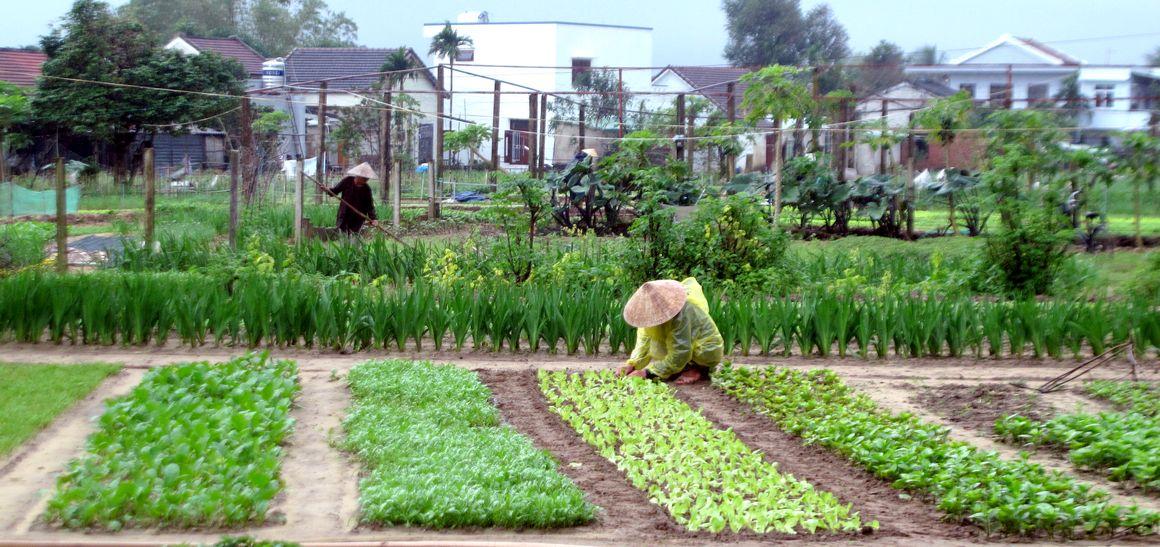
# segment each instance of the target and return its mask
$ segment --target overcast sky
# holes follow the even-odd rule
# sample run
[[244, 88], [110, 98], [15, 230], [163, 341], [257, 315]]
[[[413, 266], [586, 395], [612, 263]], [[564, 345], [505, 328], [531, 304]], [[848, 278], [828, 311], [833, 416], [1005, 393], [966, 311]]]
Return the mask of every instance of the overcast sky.
[[[1160, 0], [827, 0], [802, 0], [803, 10], [820, 3], [828, 3], [849, 32], [852, 50], [865, 51], [882, 39], [889, 39], [909, 51], [926, 44], [936, 44], [952, 57], [985, 44], [1004, 33], [1035, 38], [1090, 63], [1142, 64], [1145, 54], [1160, 45]], [[487, 10], [493, 21], [552, 20], [649, 26], [654, 29], [654, 64], [723, 64], [722, 52], [726, 38], [724, 17], [718, 0], [585, 0], [577, 3], [554, 0], [427, 0], [412, 3], [399, 0], [328, 0], [331, 8], [345, 12], [359, 23], [359, 43], [374, 47], [412, 46], [423, 55], [427, 46], [421, 35], [421, 24], [452, 19], [463, 10]], [[32, 3], [2, 0], [3, 4], [12, 4], [0, 20], [0, 46], [33, 45], [70, 6], [72, 0], [36, 0]], [[112, 0], [114, 6], [126, 0]]]

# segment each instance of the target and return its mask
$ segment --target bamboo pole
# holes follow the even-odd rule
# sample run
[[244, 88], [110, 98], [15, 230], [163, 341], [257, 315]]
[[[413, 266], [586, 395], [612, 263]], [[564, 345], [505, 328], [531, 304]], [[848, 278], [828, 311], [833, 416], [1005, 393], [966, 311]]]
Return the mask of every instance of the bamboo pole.
[[56, 162], [55, 170], [56, 210], [56, 240], [57, 252], [55, 266], [57, 272], [66, 273], [68, 269], [68, 252], [67, 239], [68, 235], [67, 218], [65, 163], [63, 158], [58, 156]]
[[[726, 85], [727, 93], [727, 117], [730, 124], [734, 123], [736, 119], [735, 83], [731, 82]], [[736, 159], [732, 154], [728, 154], [727, 159], [726, 180], [731, 180], [735, 169]]]
[[582, 102], [579, 106], [578, 117], [578, 151], [582, 150], [586, 148], [586, 105]]
[[773, 222], [775, 227], [779, 225], [780, 215], [782, 204], [782, 187], [783, 183], [781, 174], [782, 160], [782, 134], [780, 130], [782, 126], [781, 119], [774, 119], [774, 155], [773, 170], [775, 186], [774, 195], [774, 209]]
[[623, 138], [625, 126], [624, 97], [623, 78], [623, 68], [618, 69], [618, 137]]
[[389, 88], [384, 94], [384, 102], [387, 106], [380, 112], [379, 151], [379, 172], [381, 180], [381, 200], [384, 205], [388, 204], [390, 199], [390, 187], [388, 174], [392, 164], [391, 158], [392, 154], [392, 136], [391, 132], [392, 118], [392, 93]]
[[[676, 122], [674, 125], [680, 126], [685, 118], [686, 108], [686, 95], [682, 93], [677, 95], [676, 100]], [[685, 161], [685, 151], [683, 143], [674, 143], [674, 158], [678, 161]], [[680, 129], [674, 129], [674, 133], [680, 132]]]
[[535, 179], [538, 162], [536, 156], [538, 149], [536, 133], [536, 129], [538, 126], [538, 97], [536, 93], [529, 93], [529, 106], [528, 141], [528, 175]]
[[155, 153], [152, 143], [148, 143], [143, 152], [143, 164], [145, 192], [144, 201], [144, 242], [147, 253], [151, 253], [154, 246], [155, 236], [155, 190], [156, 184]]
[[247, 203], [251, 201], [256, 193], [257, 170], [255, 144], [253, 134], [253, 113], [250, 97], [244, 97], [241, 102], [241, 122], [240, 133], [241, 137], [240, 170]]

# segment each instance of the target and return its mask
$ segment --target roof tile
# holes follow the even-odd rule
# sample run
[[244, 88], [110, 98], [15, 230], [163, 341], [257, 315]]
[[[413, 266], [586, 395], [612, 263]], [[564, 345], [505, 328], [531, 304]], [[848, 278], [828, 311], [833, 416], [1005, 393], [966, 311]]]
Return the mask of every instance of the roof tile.
[[[387, 59], [397, 49], [391, 48], [295, 48], [285, 60], [286, 83], [290, 85], [355, 75], [375, 73], [379, 72]], [[381, 79], [377, 76], [372, 75], [329, 81], [327, 86], [332, 89], [369, 89]], [[414, 52], [407, 49], [415, 66], [425, 66]], [[428, 69], [419, 72], [434, 86], [435, 82]]]
[[[744, 68], [726, 67], [670, 66], [667, 67], [687, 82], [698, 92], [705, 95], [723, 110], [727, 108], [726, 83], [734, 82], [752, 71]], [[742, 98], [748, 85], [744, 83], [738, 82], [735, 87], [735, 103], [739, 111]]]
[[236, 37], [226, 38], [203, 38], [183, 35], [181, 38], [200, 51], [211, 51], [227, 58], [238, 60], [249, 75], [260, 75], [265, 58], [243, 41]]
[[44, 53], [16, 49], [0, 48], [0, 81], [5, 81], [23, 87], [36, 87], [38, 77], [41, 75], [41, 67], [48, 58]]

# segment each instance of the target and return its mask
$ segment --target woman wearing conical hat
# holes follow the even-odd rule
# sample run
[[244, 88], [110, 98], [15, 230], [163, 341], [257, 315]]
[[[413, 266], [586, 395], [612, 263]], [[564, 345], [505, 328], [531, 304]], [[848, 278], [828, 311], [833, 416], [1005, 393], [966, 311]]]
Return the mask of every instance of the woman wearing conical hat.
[[377, 224], [377, 218], [374, 201], [370, 187], [367, 181], [378, 177], [369, 163], [363, 163], [347, 171], [347, 175], [337, 185], [330, 189], [330, 193], [340, 198], [340, 202], [337, 215], [337, 227], [345, 234], [357, 234], [361, 229], [365, 220], [369, 218], [372, 226]]
[[677, 384], [689, 384], [708, 379], [711, 372], [723, 358], [723, 339], [709, 313], [707, 301], [700, 285], [693, 277], [683, 281], [667, 280], [650, 281], [641, 286], [628, 301], [623, 312], [624, 321], [638, 329], [636, 345], [626, 364], [620, 370], [621, 375], [667, 380], [675, 378]]

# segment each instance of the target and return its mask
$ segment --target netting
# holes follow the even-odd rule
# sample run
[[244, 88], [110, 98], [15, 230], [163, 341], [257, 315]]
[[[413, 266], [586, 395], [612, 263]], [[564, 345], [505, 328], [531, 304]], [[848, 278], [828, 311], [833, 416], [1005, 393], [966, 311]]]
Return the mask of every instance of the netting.
[[[56, 198], [55, 191], [34, 191], [10, 182], [0, 182], [0, 216], [43, 215], [51, 215], [56, 214]], [[66, 189], [66, 213], [77, 213], [80, 199], [80, 186], [73, 186]]]

